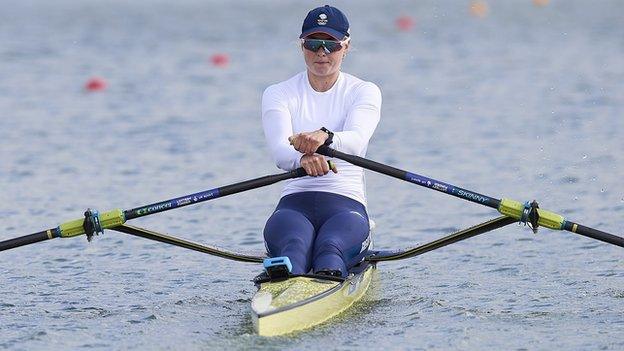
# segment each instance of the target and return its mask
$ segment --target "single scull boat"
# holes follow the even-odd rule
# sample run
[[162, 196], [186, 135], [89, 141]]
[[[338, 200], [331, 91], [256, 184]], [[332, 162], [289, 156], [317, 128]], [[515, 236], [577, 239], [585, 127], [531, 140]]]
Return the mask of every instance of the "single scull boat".
[[267, 336], [280, 335], [308, 328], [321, 323], [344, 311], [364, 295], [371, 281], [372, 274], [378, 262], [410, 258], [510, 224], [519, 222], [529, 226], [536, 232], [539, 226], [571, 232], [624, 248], [624, 238], [572, 222], [555, 213], [540, 209], [536, 201], [523, 203], [507, 199], [497, 199], [430, 178], [402, 170], [357, 156], [346, 154], [321, 145], [317, 152], [326, 156], [341, 159], [361, 167], [498, 210], [503, 216], [451, 234], [434, 241], [411, 248], [387, 251], [371, 251], [360, 264], [354, 267], [346, 279], [321, 275], [291, 275], [287, 263], [276, 263], [275, 258], [269, 259], [262, 253], [258, 254], [242, 253], [201, 244], [172, 236], [124, 224], [129, 220], [269, 185], [283, 180], [306, 176], [306, 172], [301, 168], [289, 172], [262, 177], [127, 210], [116, 209], [101, 214], [89, 209], [85, 212], [84, 217], [63, 223], [57, 227], [0, 242], [0, 251], [6, 250], [55, 238], [65, 238], [86, 234], [88, 241], [105, 229], [109, 229], [181, 247], [240, 262], [264, 263], [268, 276], [254, 280], [258, 289], [251, 302], [252, 318], [258, 334]]

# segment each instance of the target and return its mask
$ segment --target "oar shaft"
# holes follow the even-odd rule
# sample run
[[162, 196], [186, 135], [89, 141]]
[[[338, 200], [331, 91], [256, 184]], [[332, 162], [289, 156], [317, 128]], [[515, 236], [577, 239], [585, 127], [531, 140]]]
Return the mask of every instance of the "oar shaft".
[[[124, 211], [120, 209], [113, 210], [99, 214], [98, 219], [101, 229], [110, 229], [121, 225], [128, 220], [198, 203], [225, 196], [273, 184], [283, 180], [301, 177], [308, 175], [302, 167], [294, 170], [280, 174], [270, 175], [217, 188], [168, 200], [132, 209]], [[85, 227], [84, 229], [85, 218], [81, 218], [63, 223], [56, 228], [0, 242], [0, 251], [18, 247], [58, 237], [71, 237], [85, 234]]]
[[348, 154], [335, 150], [323, 145], [317, 149], [317, 153], [330, 157], [338, 158], [358, 166], [380, 173], [400, 179], [417, 185], [441, 192], [472, 202], [487, 206], [498, 210], [501, 200], [471, 191], [443, 182], [417, 174], [409, 172], [357, 156]]
[[[495, 209], [504, 215], [526, 223], [525, 215], [530, 208], [520, 202], [508, 199], [497, 199], [461, 188], [427, 177], [405, 171], [354, 155], [350, 155], [330, 148], [324, 145], [317, 148], [317, 153], [330, 157], [334, 157], [364, 168], [384, 174], [469, 201], [490, 207]], [[565, 230], [618, 246], [624, 247], [624, 238], [568, 221], [562, 216], [553, 212], [537, 208], [537, 225], [557, 230]]]
[[299, 168], [294, 170], [280, 174], [270, 175], [229, 185], [204, 191], [151, 204], [127, 210], [124, 211], [124, 218], [128, 220], [178, 208], [206, 201], [225, 196], [273, 184], [283, 180], [300, 177], [307, 175], [303, 168]]
[[612, 244], [617, 246], [624, 247], [624, 238], [608, 233], [592, 228], [581, 225], [570, 221], [566, 221], [562, 229], [581, 235], [601, 241]]
[[54, 232], [54, 228], [49, 230], [43, 231], [24, 236], [11, 239], [0, 242], [0, 251], [6, 250], [18, 247], [43, 241], [54, 238], [52, 234]]

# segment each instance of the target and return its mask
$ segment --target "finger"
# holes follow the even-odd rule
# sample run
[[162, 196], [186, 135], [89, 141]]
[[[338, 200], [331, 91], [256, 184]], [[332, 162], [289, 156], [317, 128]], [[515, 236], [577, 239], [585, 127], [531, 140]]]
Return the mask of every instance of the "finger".
[[304, 168], [304, 169], [309, 176], [314, 176], [314, 170], [312, 166], [309, 162], [301, 162], [301, 167]]
[[297, 151], [301, 151], [301, 146], [302, 142], [301, 137], [297, 136], [298, 137], [295, 137], [293, 142], [293, 146]]
[[313, 138], [310, 138], [307, 143], [306, 147], [309, 154], [314, 154], [317, 150], [318, 148], [321, 144], [319, 141]]
[[320, 146], [316, 140], [311, 140], [308, 145], [309, 147], [309, 152], [312, 154], [314, 154], [317, 150], [319, 146]]
[[304, 138], [303, 137], [299, 137], [301, 138], [298, 138], [299, 143], [297, 149], [299, 151], [305, 154], [308, 154], [305, 146], [306, 143]]
[[315, 171], [315, 176], [320, 176], [324, 174], [321, 164], [318, 161], [318, 159], [315, 159], [313, 163]]
[[330, 169], [329, 166], [329, 165], [321, 156], [320, 160], [320, 164], [323, 174], [324, 175], [328, 173]]
[[321, 176], [327, 174], [329, 171], [329, 167], [324, 157], [320, 155], [316, 155], [315, 158], [318, 175]]
[[316, 171], [313, 164], [309, 164], [303, 168], [307, 171], [306, 172], [309, 176], [316, 177]]
[[315, 171], [313, 163], [309, 160], [309, 157], [305, 156], [303, 156], [300, 164], [304, 169], [309, 176], [315, 176]]
[[312, 141], [308, 139], [305, 140], [305, 145], [302, 146], [302, 148], [306, 154], [313, 155], [316, 150]]

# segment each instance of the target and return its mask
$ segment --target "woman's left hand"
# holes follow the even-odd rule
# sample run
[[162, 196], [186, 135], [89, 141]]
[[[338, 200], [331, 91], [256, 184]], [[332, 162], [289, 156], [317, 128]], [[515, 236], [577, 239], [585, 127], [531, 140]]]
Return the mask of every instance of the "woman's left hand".
[[324, 144], [328, 137], [329, 137], [327, 133], [321, 130], [316, 130], [318, 131], [300, 133], [289, 137], [289, 141], [292, 146], [298, 151], [307, 155], [311, 155], [315, 153], [318, 148], [319, 147]]

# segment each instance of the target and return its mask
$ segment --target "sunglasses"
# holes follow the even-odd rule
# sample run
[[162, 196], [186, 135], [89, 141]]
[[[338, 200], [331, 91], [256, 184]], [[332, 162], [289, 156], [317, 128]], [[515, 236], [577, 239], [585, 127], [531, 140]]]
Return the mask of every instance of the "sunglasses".
[[342, 41], [331, 40], [321, 39], [309, 39], [305, 38], [301, 40], [304, 48], [313, 52], [317, 52], [322, 46], [326, 54], [327, 54], [339, 51], [343, 48], [343, 43], [347, 41]]

